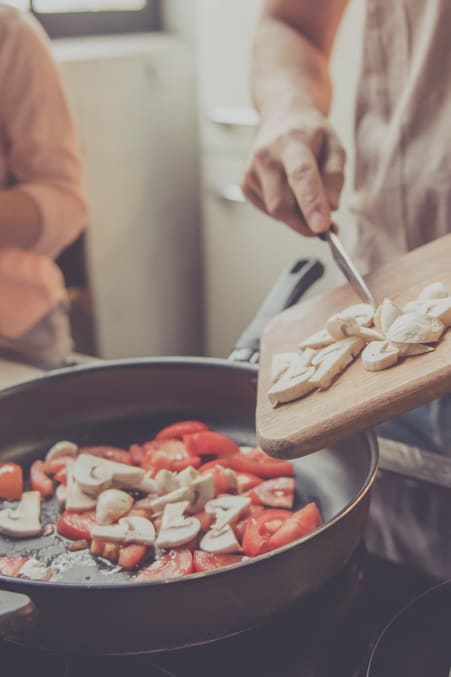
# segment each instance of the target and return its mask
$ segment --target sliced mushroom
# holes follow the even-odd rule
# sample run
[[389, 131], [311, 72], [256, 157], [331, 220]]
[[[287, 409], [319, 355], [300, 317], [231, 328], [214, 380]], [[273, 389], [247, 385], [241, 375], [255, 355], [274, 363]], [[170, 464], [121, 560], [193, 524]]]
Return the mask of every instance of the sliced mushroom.
[[36, 559], [30, 558], [22, 566], [19, 571], [19, 575], [30, 580], [44, 581], [48, 581], [52, 579], [54, 575], [54, 571], [51, 567], [47, 567]]
[[179, 482], [177, 477], [177, 473], [167, 470], [163, 469], [158, 472], [155, 477], [157, 488], [160, 494], [163, 494], [174, 491], [180, 487]]
[[147, 545], [153, 545], [155, 541], [155, 529], [153, 523], [149, 520], [143, 517], [134, 516], [121, 518], [117, 524], [105, 526], [96, 524], [91, 527], [91, 533], [92, 537], [111, 542], [132, 543]]
[[96, 516], [96, 523], [103, 525], [113, 524], [123, 517], [129, 512], [133, 505], [133, 498], [127, 493], [118, 489], [107, 489], [99, 495], [97, 499]]
[[271, 374], [271, 379], [272, 383], [276, 383], [280, 378], [285, 377], [293, 378], [301, 373], [305, 367], [309, 366], [313, 357], [317, 351], [311, 348], [306, 348], [300, 353], [282, 353], [274, 355], [272, 363]]
[[334, 378], [343, 371], [354, 358], [363, 348], [365, 344], [364, 340], [358, 337], [348, 339], [347, 344], [342, 346], [340, 349], [333, 351], [322, 360], [313, 376], [311, 377], [310, 382], [312, 386], [324, 389], [328, 388], [331, 384]]
[[418, 296], [418, 300], [420, 301], [432, 299], [443, 299], [448, 297], [449, 295], [447, 291], [442, 282], [438, 281], [430, 284], [424, 288]]
[[338, 341], [351, 336], [361, 337], [367, 340], [382, 340], [383, 337], [377, 330], [365, 327], [359, 324], [355, 318], [345, 316], [340, 314], [336, 314], [329, 319], [327, 323], [327, 331]]
[[451, 327], [451, 298], [437, 300], [426, 312], [427, 316], [439, 320], [447, 327]]
[[[193, 491], [193, 495], [187, 512], [196, 513], [204, 509], [205, 504], [215, 496], [215, 487], [213, 475], [209, 473], [204, 474], [200, 474], [192, 483], [191, 488]], [[233, 478], [229, 482], [233, 484], [235, 489], [237, 486], [237, 479], [235, 473], [233, 473]], [[232, 471], [230, 469], [223, 469]]]
[[302, 350], [306, 348], [319, 349], [334, 343], [334, 339], [325, 328], [317, 332], [306, 339], [300, 342], [298, 347]]
[[51, 447], [48, 451], [46, 455], [45, 460], [47, 462], [53, 459], [61, 457], [70, 457], [74, 458], [77, 456], [79, 448], [77, 445], [72, 442], [68, 441], [59, 441]]
[[194, 492], [191, 486], [181, 487], [175, 490], [164, 495], [154, 499], [150, 501], [149, 506], [155, 514], [156, 513], [161, 512], [164, 508], [166, 504], [179, 502], [184, 500], [191, 502], [194, 496]]
[[393, 344], [396, 345], [400, 351], [401, 356], [408, 357], [416, 356], [424, 354], [430, 352], [434, 351], [434, 347], [422, 344]]
[[145, 476], [145, 471], [141, 468], [130, 466], [105, 459], [88, 454], [81, 454], [76, 458], [74, 469], [74, 476], [85, 493], [95, 496], [111, 486], [134, 489], [139, 487]]
[[0, 533], [15, 538], [26, 538], [40, 534], [42, 530], [40, 522], [40, 505], [41, 497], [38, 491], [23, 492], [19, 505], [14, 509], [8, 508], [0, 511]]
[[222, 529], [226, 525], [236, 521], [243, 512], [251, 503], [251, 498], [244, 496], [236, 496], [224, 495], [211, 500], [205, 505], [205, 510], [207, 513], [215, 515], [216, 520], [211, 529], [218, 530]]
[[241, 550], [240, 545], [230, 525], [227, 524], [218, 530], [209, 529], [200, 541], [200, 547], [203, 551], [221, 553], [238, 552]]
[[444, 325], [440, 320], [424, 316], [417, 313], [405, 313], [397, 318], [392, 325], [387, 333], [386, 339], [398, 343], [428, 343], [438, 341], [444, 329]]
[[156, 542], [157, 546], [164, 548], [178, 547], [192, 540], [199, 532], [201, 527], [200, 522], [197, 518], [191, 516], [187, 517], [183, 514], [189, 504], [187, 500], [183, 502], [175, 503], [166, 505], [162, 516], [161, 527]]
[[388, 298], [384, 298], [383, 302], [376, 309], [373, 320], [375, 326], [378, 331], [385, 335], [393, 323], [402, 313], [400, 308]]
[[397, 363], [400, 355], [399, 349], [388, 341], [375, 341], [368, 344], [362, 352], [362, 359], [364, 368], [369, 371], [379, 371], [390, 367]]
[[410, 313], [417, 313], [421, 315], [427, 315], [430, 311], [440, 300], [438, 299], [420, 300], [411, 301], [405, 304], [402, 309], [403, 314]]
[[363, 348], [364, 342], [358, 337], [351, 336], [336, 342], [332, 345], [324, 348], [315, 355], [312, 362], [313, 366], [317, 367], [319, 365], [332, 354], [350, 353], [348, 354], [353, 357], [359, 354]]
[[185, 486], [189, 486], [198, 478], [199, 474], [197, 470], [191, 466], [189, 466], [177, 474], [177, 481], [181, 487]]
[[70, 460], [66, 463], [67, 477], [67, 486], [65, 502], [65, 506], [68, 511], [78, 512], [82, 512], [94, 509], [96, 506], [96, 498], [83, 492], [73, 473], [74, 469], [74, 462]]
[[282, 378], [269, 389], [268, 396], [273, 406], [274, 407], [281, 403], [289, 402], [300, 398], [314, 390], [310, 380], [312, 378], [315, 372], [315, 367], [307, 367], [299, 374], [293, 378]]
[[356, 320], [361, 326], [365, 326], [369, 327], [372, 323], [375, 309], [372, 305], [363, 303], [355, 304], [346, 308], [340, 313], [343, 317], [348, 318], [352, 318]]
[[59, 507], [63, 509], [65, 508], [67, 497], [67, 488], [65, 485], [61, 484], [56, 489], [56, 496]]
[[128, 487], [129, 488], [143, 493], [152, 495], [157, 496], [160, 492], [156, 480], [151, 477], [151, 473], [147, 472], [141, 480], [132, 486]]

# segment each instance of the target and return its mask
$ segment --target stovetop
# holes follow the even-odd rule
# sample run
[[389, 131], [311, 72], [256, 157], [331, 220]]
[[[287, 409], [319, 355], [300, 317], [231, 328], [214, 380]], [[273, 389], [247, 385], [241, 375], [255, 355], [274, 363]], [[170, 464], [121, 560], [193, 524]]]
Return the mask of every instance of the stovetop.
[[17, 677], [35, 675], [50, 677], [126, 677], [134, 675], [151, 677], [365, 677], [370, 653], [380, 632], [396, 611], [408, 601], [435, 583], [432, 579], [412, 569], [391, 563], [369, 554], [362, 544], [341, 574], [307, 601], [285, 612], [264, 625], [240, 635], [205, 646], [186, 649], [168, 654], [145, 656], [99, 657], [70, 657], [28, 650], [4, 642], [0, 644], [0, 673]]

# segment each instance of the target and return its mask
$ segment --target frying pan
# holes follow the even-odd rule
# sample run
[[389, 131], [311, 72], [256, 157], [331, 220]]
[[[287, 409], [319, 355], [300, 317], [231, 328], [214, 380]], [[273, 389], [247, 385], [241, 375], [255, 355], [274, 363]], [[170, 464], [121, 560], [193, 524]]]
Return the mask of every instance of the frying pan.
[[[20, 542], [0, 538], [0, 556], [7, 552], [34, 555], [43, 562], [58, 561], [62, 571], [58, 582], [36, 582], [0, 576], [0, 626], [6, 639], [57, 651], [102, 654], [154, 652], [209, 642], [253, 627], [321, 587], [346, 564], [361, 539], [368, 512], [370, 490], [376, 471], [378, 454], [375, 436], [369, 433], [295, 461], [295, 478], [298, 503], [316, 500], [326, 522], [319, 530], [281, 549], [227, 568], [168, 581], [129, 583], [127, 574], [97, 569], [87, 553], [67, 553], [57, 535]], [[122, 447], [151, 438], [160, 428], [176, 420], [199, 419], [233, 438], [239, 445], [255, 445], [255, 421], [258, 339], [263, 325], [277, 312], [295, 302], [324, 271], [319, 261], [302, 260], [281, 276], [248, 330], [243, 334], [231, 356], [235, 359], [177, 358], [120, 360], [61, 370], [0, 392], [0, 459], [17, 461], [26, 466], [59, 439], [69, 439], [81, 444], [109, 444]], [[33, 609], [38, 617], [33, 629], [18, 633], [18, 627], [31, 618]], [[44, 503], [44, 521], [51, 519], [52, 503]]]

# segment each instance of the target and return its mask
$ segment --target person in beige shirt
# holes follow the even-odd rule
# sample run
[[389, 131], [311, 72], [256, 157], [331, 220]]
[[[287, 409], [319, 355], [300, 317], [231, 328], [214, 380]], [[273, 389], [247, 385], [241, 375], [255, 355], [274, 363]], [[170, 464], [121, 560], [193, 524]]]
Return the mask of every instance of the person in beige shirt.
[[[451, 67], [451, 2], [444, 0], [356, 0], [367, 3], [362, 62], [355, 112], [355, 165], [354, 190], [350, 205], [358, 235], [352, 256], [364, 272], [451, 231], [451, 91], [448, 80]], [[336, 32], [348, 4], [347, 0], [265, 0], [255, 36], [251, 89], [260, 120], [253, 150], [242, 184], [243, 193], [256, 207], [305, 236], [313, 236], [329, 229], [333, 212], [338, 206], [344, 180], [345, 152], [327, 117], [331, 102], [332, 87], [328, 66]], [[385, 482], [379, 476], [372, 508], [374, 542], [393, 559], [419, 562], [434, 575], [445, 575], [451, 565], [451, 547], [443, 546], [451, 503], [440, 505], [437, 491], [421, 504], [423, 494], [415, 483]], [[377, 428], [380, 435], [436, 455], [426, 461], [419, 454], [402, 457], [405, 466], [411, 458], [411, 474], [415, 475], [415, 465], [438, 464], [436, 472], [443, 475], [446, 469], [440, 470], [440, 456], [451, 456], [451, 395]]]
[[54, 262], [59, 253], [78, 237], [88, 220], [83, 188], [79, 148], [60, 73], [51, 53], [48, 39], [43, 29], [32, 15], [0, 2], [0, 325], [0, 350], [13, 350], [52, 365], [60, 365], [72, 347], [66, 307], [67, 297], [62, 274]]

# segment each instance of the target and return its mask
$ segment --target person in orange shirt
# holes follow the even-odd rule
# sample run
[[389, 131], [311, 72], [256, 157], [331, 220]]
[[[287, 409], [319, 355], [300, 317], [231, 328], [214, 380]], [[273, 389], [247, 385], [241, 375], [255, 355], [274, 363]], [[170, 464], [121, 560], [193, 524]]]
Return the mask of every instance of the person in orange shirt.
[[67, 297], [62, 274], [53, 259], [80, 235], [88, 219], [82, 184], [82, 173], [78, 145], [60, 74], [50, 52], [48, 39], [40, 24], [29, 14], [0, 3], [0, 194], [0, 350], [12, 350], [51, 365], [61, 364], [71, 349], [71, 343], [67, 307]]

